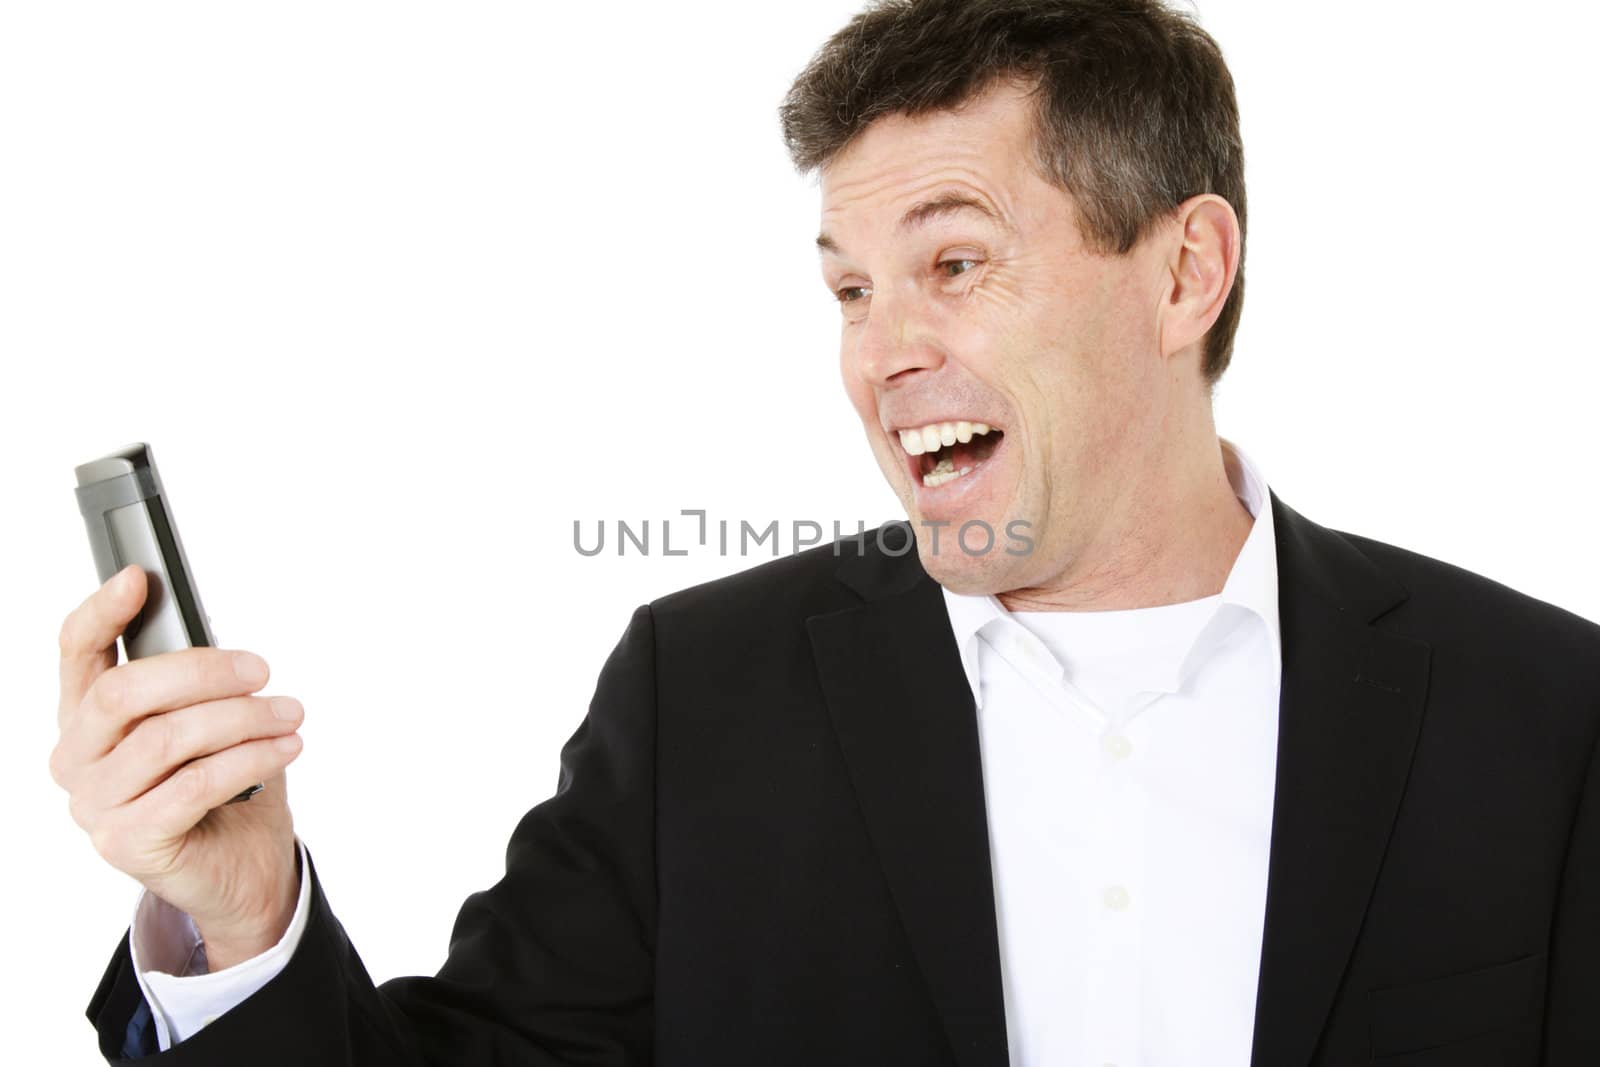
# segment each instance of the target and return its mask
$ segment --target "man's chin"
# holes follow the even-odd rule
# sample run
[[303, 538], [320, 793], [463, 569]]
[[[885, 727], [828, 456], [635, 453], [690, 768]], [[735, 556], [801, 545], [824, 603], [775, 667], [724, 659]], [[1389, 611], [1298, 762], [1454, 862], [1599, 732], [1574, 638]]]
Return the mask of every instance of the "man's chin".
[[987, 553], [977, 554], [969, 553], [953, 542], [947, 543], [943, 536], [936, 547], [926, 536], [918, 536], [917, 547], [920, 561], [925, 571], [940, 585], [958, 595], [982, 596], [1006, 591], [1013, 586], [1008, 580], [1018, 561], [1015, 557], [1007, 556], [998, 544]]

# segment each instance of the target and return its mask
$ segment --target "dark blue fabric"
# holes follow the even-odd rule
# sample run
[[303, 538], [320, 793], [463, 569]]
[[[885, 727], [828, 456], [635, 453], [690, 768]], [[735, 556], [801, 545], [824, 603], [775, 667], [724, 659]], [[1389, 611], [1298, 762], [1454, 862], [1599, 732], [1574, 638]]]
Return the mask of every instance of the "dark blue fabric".
[[121, 1057], [126, 1059], [139, 1058], [156, 1054], [159, 1050], [159, 1042], [152, 1014], [147, 1002], [141, 998], [136, 1009], [126, 1028]]

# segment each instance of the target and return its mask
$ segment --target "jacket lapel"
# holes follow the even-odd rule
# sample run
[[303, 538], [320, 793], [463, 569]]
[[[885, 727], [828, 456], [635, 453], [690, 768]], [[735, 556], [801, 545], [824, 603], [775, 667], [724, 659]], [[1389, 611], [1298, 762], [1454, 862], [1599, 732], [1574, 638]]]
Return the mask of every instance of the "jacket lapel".
[[1407, 592], [1337, 534], [1305, 519], [1271, 494], [1277, 538], [1281, 637], [1283, 653], [1276, 780], [1264, 930], [1252, 1058], [1253, 1067], [1302, 1067], [1310, 1061], [1353, 950], [1403, 792], [1419, 730], [1429, 673], [1430, 648], [1426, 643], [1373, 627], [1371, 623], [1406, 598]]
[[[1340, 535], [1306, 519], [1269, 492], [1277, 538], [1282, 673], [1276, 779], [1264, 931], [1252, 1059], [1252, 1067], [1303, 1067], [1310, 1061], [1354, 947], [1401, 797], [1420, 726], [1431, 656], [1428, 644], [1371, 626], [1408, 594]], [[1004, 1067], [1008, 1063], [995, 908], [976, 714], [939, 587], [922, 569], [914, 547], [897, 556], [882, 551], [868, 532], [859, 555], [844, 547], [838, 575], [864, 602], [807, 620], [821, 686], [882, 869], [960, 1065], [964, 1067]], [[884, 526], [880, 544], [910, 544], [909, 524]]]
[[[975, 710], [939, 586], [922, 570], [914, 546], [898, 559], [868, 546], [866, 556], [847, 558], [839, 576], [867, 600], [861, 605], [806, 620], [827, 705], [874, 847], [916, 958], [944, 1024], [957, 1062], [964, 1067], [1006, 1067], [1008, 1060], [986, 813]], [[891, 524], [901, 529], [909, 545], [910, 526]]]

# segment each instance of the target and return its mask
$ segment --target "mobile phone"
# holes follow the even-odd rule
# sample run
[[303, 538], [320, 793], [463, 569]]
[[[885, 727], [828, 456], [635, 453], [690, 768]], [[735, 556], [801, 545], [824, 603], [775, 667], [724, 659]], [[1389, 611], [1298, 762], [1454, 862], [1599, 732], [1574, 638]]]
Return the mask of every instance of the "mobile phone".
[[[147, 596], [141, 611], [125, 627], [121, 636], [127, 661], [191, 647], [216, 647], [209, 620], [202, 606], [150, 445], [141, 441], [75, 468], [77, 504], [86, 524], [95, 565], [102, 585], [129, 563], [137, 563], [147, 576]], [[248, 799], [264, 787], [260, 782], [232, 798], [229, 803]]]

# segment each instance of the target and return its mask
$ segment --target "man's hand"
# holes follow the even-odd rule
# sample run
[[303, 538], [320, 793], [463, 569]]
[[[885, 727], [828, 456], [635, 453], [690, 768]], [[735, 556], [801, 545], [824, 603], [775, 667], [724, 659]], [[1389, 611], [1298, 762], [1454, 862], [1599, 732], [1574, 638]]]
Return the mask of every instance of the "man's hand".
[[[303, 710], [294, 698], [253, 696], [268, 680], [267, 663], [251, 653], [210, 648], [184, 649], [117, 665], [116, 638], [143, 605], [148, 588], [143, 570], [130, 565], [103, 585], [65, 618], [60, 634], [60, 738], [48, 761], [53, 779], [70, 794], [69, 810], [104, 859], [192, 918], [205, 941], [210, 970], [217, 971], [271, 948], [288, 928], [299, 890], [292, 818], [287, 804], [284, 768], [300, 753]], [[232, 805], [225, 802], [259, 781], [266, 787], [251, 799]]]

